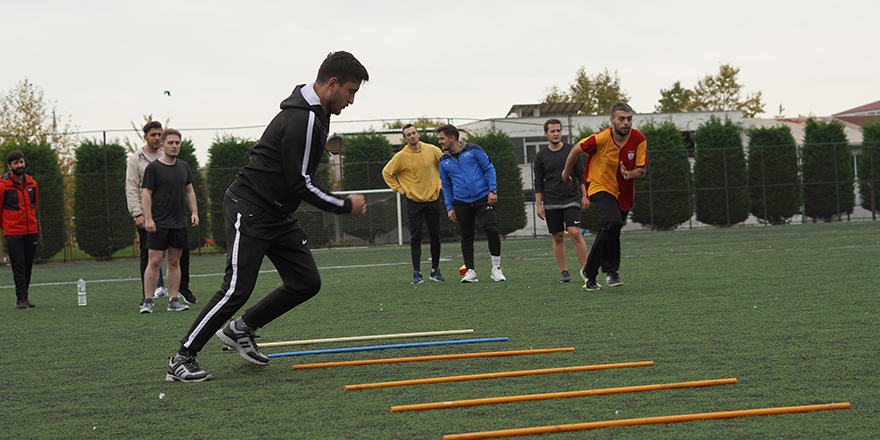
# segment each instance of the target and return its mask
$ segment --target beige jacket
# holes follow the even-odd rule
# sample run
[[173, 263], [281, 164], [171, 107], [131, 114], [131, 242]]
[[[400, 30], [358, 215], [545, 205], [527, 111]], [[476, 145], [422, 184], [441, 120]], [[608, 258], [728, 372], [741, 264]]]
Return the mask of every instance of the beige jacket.
[[129, 157], [126, 170], [125, 190], [127, 203], [130, 214], [134, 218], [143, 215], [142, 200], [142, 183], [145, 168], [152, 162], [146, 155], [142, 147]]

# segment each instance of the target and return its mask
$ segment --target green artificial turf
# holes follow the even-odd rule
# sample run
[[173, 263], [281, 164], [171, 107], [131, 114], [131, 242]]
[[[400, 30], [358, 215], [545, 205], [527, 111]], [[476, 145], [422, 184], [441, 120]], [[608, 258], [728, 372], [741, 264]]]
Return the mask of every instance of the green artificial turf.
[[[15, 310], [13, 288], [0, 288], [0, 317], [6, 329], [0, 359], [1, 438], [20, 439], [122, 438], [217, 439], [440, 439], [445, 434], [656, 416], [842, 402], [851, 402], [852, 409], [536, 435], [534, 439], [649, 438], [873, 438], [880, 430], [878, 355], [878, 257], [880, 253], [880, 229], [874, 221], [623, 234], [622, 287], [585, 292], [578, 281], [561, 285], [549, 238], [502, 241], [504, 283], [491, 282], [485, 242], [476, 243], [478, 284], [459, 284], [460, 249], [457, 243], [444, 243], [442, 270], [448, 282], [411, 285], [408, 245], [313, 251], [324, 280], [320, 294], [257, 332], [262, 342], [474, 328], [472, 334], [265, 348], [269, 353], [508, 336], [509, 341], [275, 358], [266, 368], [250, 365], [233, 352], [221, 352], [219, 339], [207, 344], [197, 361], [217, 379], [193, 384], [165, 382], [166, 363], [202, 306], [219, 287], [225, 259], [221, 255], [192, 258], [191, 285], [200, 302], [184, 313], [165, 313], [165, 300], [158, 300], [153, 315], [138, 315], [137, 260], [35, 266], [30, 297], [36, 309]], [[391, 406], [454, 400], [737, 377], [738, 384], [396, 413], [388, 412]], [[651, 360], [654, 366], [347, 391], [344, 385], [422, 378]], [[575, 352], [521, 356], [293, 370], [293, 364], [555, 347], [575, 347]], [[279, 276], [272, 272], [261, 274], [251, 305], [280, 284]], [[77, 307], [75, 282], [80, 276], [88, 281], [88, 307]], [[11, 270], [0, 267], [0, 286], [12, 286]], [[569, 269], [575, 274], [579, 265], [568, 242]]]

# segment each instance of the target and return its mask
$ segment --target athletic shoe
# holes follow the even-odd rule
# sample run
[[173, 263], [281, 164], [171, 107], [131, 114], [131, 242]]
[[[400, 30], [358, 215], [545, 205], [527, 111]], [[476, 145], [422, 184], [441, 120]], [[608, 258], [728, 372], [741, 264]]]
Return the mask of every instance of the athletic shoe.
[[624, 284], [620, 278], [618, 273], [616, 272], [612, 272], [608, 274], [606, 274], [606, 281], [609, 287], [614, 287], [621, 286]]
[[195, 296], [191, 291], [187, 290], [182, 290], [179, 292], [179, 296], [185, 303], [192, 304], [196, 304], [197, 300]]
[[416, 284], [423, 283], [423, 279], [421, 273], [418, 271], [414, 271], [413, 274], [413, 278], [411, 282], [411, 284]]
[[240, 355], [248, 361], [257, 365], [267, 365], [270, 359], [258, 351], [258, 347], [254, 340], [254, 330], [244, 325], [240, 325], [237, 320], [233, 320], [215, 333], [218, 338], [228, 346], [237, 349]]
[[435, 281], [441, 282], [446, 280], [441, 274], [439, 268], [433, 268], [431, 272], [429, 279]]
[[157, 287], [154, 292], [154, 298], [164, 298], [169, 296], [167, 287]]
[[596, 291], [600, 290], [600, 286], [596, 283], [596, 281], [592, 279], [588, 279], [585, 285], [585, 289], [588, 291]]
[[28, 304], [27, 300], [22, 299], [18, 299], [16, 303], [16, 308], [23, 309], [24, 309], [28, 308]]
[[561, 273], [560, 283], [567, 283], [571, 281], [571, 277], [569, 271], [564, 269]]
[[212, 375], [200, 368], [194, 356], [185, 356], [178, 354], [170, 358], [165, 380], [170, 382], [177, 381], [190, 383], [193, 382], [199, 382], [213, 379]]
[[465, 275], [461, 280], [462, 283], [474, 283], [478, 282], [478, 280], [475, 271], [472, 269], [468, 269], [465, 274]]
[[177, 298], [172, 298], [168, 303], [167, 311], [172, 312], [176, 312], [188, 310], [190, 309], [189, 306], [180, 303]]
[[25, 299], [25, 302], [28, 308], [34, 308], [35, 306], [34, 304], [29, 302], [29, 300]]
[[139, 311], [140, 314], [151, 313], [153, 312], [153, 304], [154, 306], [153, 300], [149, 298], [145, 298], [141, 304]]
[[579, 272], [580, 274], [585, 284], [586, 284], [589, 279], [589, 278], [586, 274], [586, 265], [579, 270]]
[[495, 281], [497, 282], [506, 281], [506, 279], [502, 272], [500, 267], [493, 267], [491, 273], [490, 278]]

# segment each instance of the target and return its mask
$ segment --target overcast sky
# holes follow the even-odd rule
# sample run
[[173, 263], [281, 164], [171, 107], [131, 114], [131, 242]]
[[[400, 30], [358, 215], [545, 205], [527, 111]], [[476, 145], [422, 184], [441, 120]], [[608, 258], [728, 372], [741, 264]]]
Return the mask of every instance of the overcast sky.
[[372, 78], [330, 128], [334, 133], [362, 129], [364, 125], [341, 122], [367, 119], [476, 118], [504, 117], [512, 105], [538, 103], [552, 84], [566, 89], [581, 66], [591, 75], [606, 69], [617, 72], [636, 112], [652, 113], [662, 90], [679, 80], [688, 88], [726, 62], [741, 68], [739, 79], [747, 92], [763, 92], [767, 118], [777, 114], [780, 103], [786, 116], [811, 115], [826, 116], [880, 99], [880, 57], [878, 53], [880, 1], [856, 0], [838, 3], [825, 1], [583, 1], [357, 1], [309, 2], [285, 1], [119, 1], [3, 0], [0, 7], [0, 91], [7, 92], [25, 78], [41, 88], [78, 130], [126, 129], [149, 113], [179, 129], [266, 125], [295, 85], [313, 80], [323, 58], [333, 50], [349, 50], [366, 66]]

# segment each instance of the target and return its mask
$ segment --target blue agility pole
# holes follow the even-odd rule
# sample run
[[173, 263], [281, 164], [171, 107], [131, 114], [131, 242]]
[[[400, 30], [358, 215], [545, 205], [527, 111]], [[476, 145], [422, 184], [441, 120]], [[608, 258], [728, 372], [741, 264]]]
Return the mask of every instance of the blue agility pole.
[[377, 350], [397, 348], [405, 348], [444, 345], [461, 344], [487, 342], [492, 342], [507, 341], [508, 337], [498, 338], [475, 339], [448, 341], [389, 345], [371, 346], [348, 348], [320, 350], [305, 351], [273, 354], [268, 355], [269, 358], [317, 354], [351, 352]]

